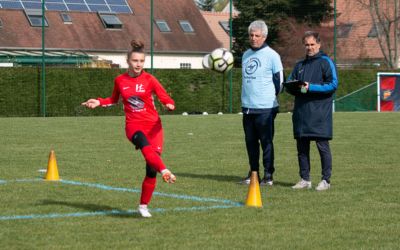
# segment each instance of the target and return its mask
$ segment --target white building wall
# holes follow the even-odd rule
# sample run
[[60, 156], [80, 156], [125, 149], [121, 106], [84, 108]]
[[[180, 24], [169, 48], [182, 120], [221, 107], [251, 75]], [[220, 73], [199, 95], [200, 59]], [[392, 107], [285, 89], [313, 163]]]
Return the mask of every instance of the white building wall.
[[[204, 55], [193, 55], [171, 54], [166, 55], [153, 55], [153, 68], [164, 69], [177, 69], [182, 68], [180, 64], [190, 64], [190, 69], [199, 69], [203, 68], [202, 65], [202, 60]], [[90, 53], [90, 56], [94, 56], [101, 60], [105, 60], [110, 61], [114, 64], [120, 65], [120, 68], [128, 68], [126, 60], [126, 54], [106, 53]], [[148, 55], [146, 55], [145, 62], [145, 68], [151, 68], [151, 57]]]
[[13, 63], [0, 63], [0, 67], [13, 67]]

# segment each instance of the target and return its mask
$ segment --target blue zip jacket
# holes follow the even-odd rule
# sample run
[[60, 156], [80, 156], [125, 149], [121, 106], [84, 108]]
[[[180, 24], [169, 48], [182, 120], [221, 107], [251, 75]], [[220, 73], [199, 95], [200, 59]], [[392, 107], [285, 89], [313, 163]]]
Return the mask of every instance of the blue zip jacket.
[[326, 55], [322, 51], [311, 57], [307, 57], [303, 60], [297, 62], [288, 80], [300, 80], [309, 83], [309, 88], [307, 93], [293, 92], [288, 92], [295, 96], [295, 101], [292, 119], [293, 123], [294, 138], [328, 139], [329, 140], [333, 138], [332, 107], [333, 95], [338, 86], [338, 80], [335, 63]]

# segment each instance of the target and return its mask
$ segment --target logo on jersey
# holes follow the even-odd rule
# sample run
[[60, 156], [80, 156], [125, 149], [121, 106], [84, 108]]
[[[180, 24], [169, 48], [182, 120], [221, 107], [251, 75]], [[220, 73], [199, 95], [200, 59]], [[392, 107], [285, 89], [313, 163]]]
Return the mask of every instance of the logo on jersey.
[[127, 100], [133, 110], [138, 111], [136, 110], [140, 110], [144, 108], [144, 104], [143, 100], [136, 96], [132, 96], [127, 99]]
[[249, 75], [253, 74], [261, 65], [261, 63], [258, 58], [252, 58], [246, 63], [245, 68], [245, 72]]
[[136, 92], [143, 93], [145, 92], [145, 90], [143, 86], [143, 84], [136, 84]]

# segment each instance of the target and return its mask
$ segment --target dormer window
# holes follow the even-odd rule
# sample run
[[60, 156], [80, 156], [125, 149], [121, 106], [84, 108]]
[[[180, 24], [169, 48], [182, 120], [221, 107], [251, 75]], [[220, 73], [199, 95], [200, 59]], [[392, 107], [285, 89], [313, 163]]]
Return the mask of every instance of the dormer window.
[[[28, 19], [31, 26], [36, 27], [42, 27], [42, 22], [43, 18], [42, 11], [41, 9], [34, 9], [36, 10], [29, 9], [25, 9], [24, 11], [26, 16]], [[44, 26], [46, 26], [47, 28], [48, 24], [47, 20], [44, 16]]]
[[220, 25], [227, 34], [230, 34], [230, 28], [229, 21], [219, 21], [219, 23]]
[[72, 20], [71, 16], [67, 13], [60, 13], [60, 15], [62, 19], [65, 24], [72, 24]]
[[162, 32], [171, 32], [171, 30], [168, 24], [165, 20], [157, 20], [155, 21], [157, 26], [161, 33]]
[[192, 26], [189, 21], [185, 20], [180, 20], [179, 23], [182, 29], [185, 33], [194, 33], [194, 30]]
[[122, 29], [122, 23], [118, 17], [114, 14], [104, 13], [99, 13], [99, 16], [104, 26], [108, 29]]

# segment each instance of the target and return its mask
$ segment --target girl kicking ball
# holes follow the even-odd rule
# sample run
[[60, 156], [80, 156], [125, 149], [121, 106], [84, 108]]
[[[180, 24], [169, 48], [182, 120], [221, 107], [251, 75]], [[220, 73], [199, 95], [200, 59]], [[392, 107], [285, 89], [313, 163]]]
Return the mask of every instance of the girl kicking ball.
[[127, 138], [135, 145], [136, 149], [140, 149], [143, 156], [146, 162], [146, 175], [143, 181], [140, 202], [138, 210], [142, 217], [152, 217], [147, 207], [150, 201], [156, 185], [156, 178], [157, 172], [161, 173], [163, 180], [168, 183], [174, 183], [177, 179], [166, 167], [161, 158], [163, 139], [163, 132], [161, 120], [156, 110], [153, 100], [153, 94], [155, 94], [161, 102], [169, 110], [174, 110], [175, 108], [173, 99], [167, 93], [163, 87], [155, 77], [143, 70], [145, 60], [144, 45], [141, 41], [132, 40], [131, 44], [132, 48], [127, 55], [127, 62], [129, 67], [127, 72], [116, 77], [114, 81], [114, 88], [111, 97], [105, 98], [90, 99], [81, 104], [87, 107], [93, 109], [99, 106], [105, 107], [118, 104], [120, 96], [124, 107], [126, 124], [125, 129]]

